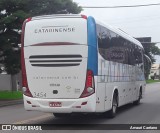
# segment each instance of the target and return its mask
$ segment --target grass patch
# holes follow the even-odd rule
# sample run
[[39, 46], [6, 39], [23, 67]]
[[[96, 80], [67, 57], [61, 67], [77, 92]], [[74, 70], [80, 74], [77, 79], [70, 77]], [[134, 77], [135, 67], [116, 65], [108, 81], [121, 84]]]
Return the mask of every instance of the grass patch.
[[160, 80], [155, 80], [149, 79], [151, 80], [146, 80], [146, 83], [151, 83], [160, 82]]
[[10, 91], [0, 91], [0, 100], [10, 100], [14, 99], [12, 100], [18, 99], [22, 99], [23, 97], [23, 95], [21, 91], [12, 91], [14, 92]]

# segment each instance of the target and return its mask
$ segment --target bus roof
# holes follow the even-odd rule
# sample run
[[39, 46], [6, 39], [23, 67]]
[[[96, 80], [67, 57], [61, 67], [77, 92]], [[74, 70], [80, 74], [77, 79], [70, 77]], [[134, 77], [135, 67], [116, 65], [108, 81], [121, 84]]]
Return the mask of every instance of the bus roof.
[[52, 15], [48, 15], [36, 16], [31, 19], [34, 20], [45, 19], [58, 18], [84, 18], [82, 17], [86, 15], [76, 14], [54, 14]]

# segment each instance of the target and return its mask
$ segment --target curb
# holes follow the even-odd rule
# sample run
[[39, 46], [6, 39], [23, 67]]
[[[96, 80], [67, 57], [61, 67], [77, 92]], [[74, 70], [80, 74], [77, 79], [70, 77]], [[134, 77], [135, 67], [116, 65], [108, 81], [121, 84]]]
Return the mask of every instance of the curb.
[[21, 100], [8, 100], [10, 101], [6, 100], [0, 100], [0, 107], [11, 106], [12, 105], [23, 104], [23, 99], [19, 99]]

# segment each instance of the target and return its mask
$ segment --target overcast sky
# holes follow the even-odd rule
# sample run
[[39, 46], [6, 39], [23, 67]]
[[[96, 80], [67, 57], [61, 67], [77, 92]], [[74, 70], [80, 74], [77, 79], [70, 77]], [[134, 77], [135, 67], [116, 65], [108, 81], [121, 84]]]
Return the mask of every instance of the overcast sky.
[[[138, 7], [126, 8], [103, 8], [105, 9], [91, 8], [90, 9], [86, 8], [85, 7], [81, 13], [86, 15], [90, 15], [104, 22], [114, 26], [120, 28], [134, 37], [152, 37], [152, 42], [160, 42], [160, 5], [155, 5], [157, 6]], [[119, 6], [138, 5], [151, 4], [155, 4], [160, 3], [160, 0], [74, 0], [74, 2], [76, 2], [81, 6]], [[160, 57], [156, 62], [160, 63]], [[160, 43], [158, 45], [160, 48]]]

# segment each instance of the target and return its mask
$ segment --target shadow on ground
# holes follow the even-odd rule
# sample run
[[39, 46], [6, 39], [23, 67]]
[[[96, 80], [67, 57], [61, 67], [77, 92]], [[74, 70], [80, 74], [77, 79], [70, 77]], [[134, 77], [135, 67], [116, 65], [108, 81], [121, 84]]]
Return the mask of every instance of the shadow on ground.
[[133, 109], [134, 108], [139, 107], [132, 104], [128, 104], [119, 108], [118, 109], [117, 115], [116, 117], [111, 119], [106, 117], [101, 113], [97, 114], [93, 113], [85, 114], [76, 114], [76, 113], [66, 117], [59, 117], [61, 118], [54, 117], [54, 116], [44, 121], [41, 121], [40, 124], [100, 124], [98, 123], [102, 124], [106, 124], [107, 121], [113, 120], [115, 119], [122, 114], [127, 112], [128, 111]]

